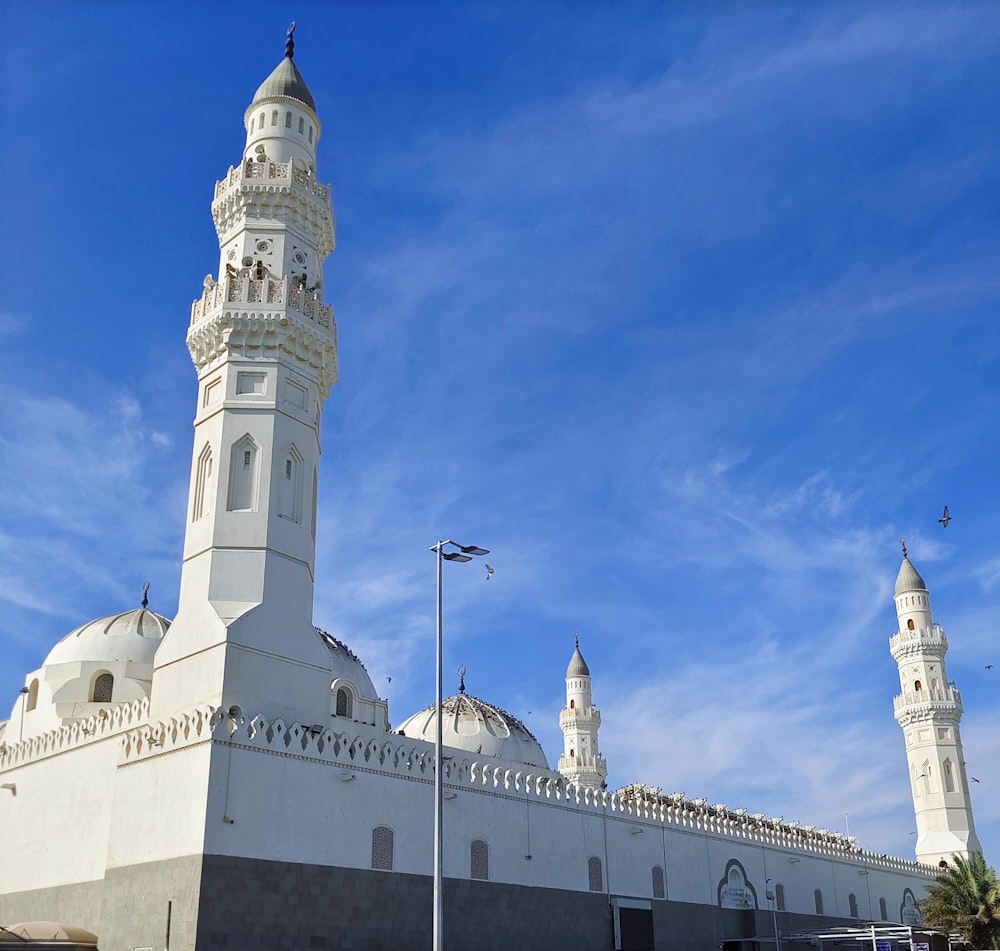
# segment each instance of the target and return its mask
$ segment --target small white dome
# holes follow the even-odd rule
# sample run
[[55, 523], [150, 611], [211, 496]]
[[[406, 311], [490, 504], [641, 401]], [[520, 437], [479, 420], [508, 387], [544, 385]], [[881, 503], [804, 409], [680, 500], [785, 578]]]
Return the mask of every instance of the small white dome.
[[369, 675], [360, 658], [344, 643], [317, 626], [315, 630], [330, 652], [332, 677], [334, 682], [340, 679], [346, 679], [354, 685], [360, 698], [373, 701], [379, 699]]
[[[486, 702], [463, 692], [443, 701], [442, 743], [446, 746], [467, 751], [475, 757], [492, 757], [533, 766], [549, 769], [547, 759], [538, 741], [522, 722], [505, 711]], [[416, 738], [434, 742], [436, 730], [436, 711], [433, 703], [410, 717], [399, 726], [398, 732]]]
[[93, 661], [104, 662], [129, 662], [153, 665], [155, 653], [171, 623], [167, 618], [145, 608], [140, 608], [90, 621], [67, 634], [51, 649], [42, 666]]

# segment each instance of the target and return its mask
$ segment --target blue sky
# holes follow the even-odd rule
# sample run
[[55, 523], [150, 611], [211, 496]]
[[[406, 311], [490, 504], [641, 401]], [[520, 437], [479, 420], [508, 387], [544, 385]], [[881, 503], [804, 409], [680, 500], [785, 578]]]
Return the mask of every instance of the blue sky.
[[[896, 626], [891, 594], [903, 534], [951, 642], [948, 671], [964, 694], [963, 734], [979, 833], [990, 862], [1000, 862], [1000, 575], [998, 487], [1000, 219], [1000, 19], [994, 4], [415, 4], [7, 4], [4, 15], [3, 170], [7, 184], [0, 311], [0, 476], [0, 694], [9, 700], [59, 637], [83, 621], [136, 605], [149, 578], [153, 608], [172, 616], [176, 603], [196, 385], [184, 340], [190, 305], [219, 259], [209, 208], [213, 185], [241, 155], [243, 112], [258, 84], [280, 60], [287, 20], [298, 19], [296, 58], [320, 109], [319, 178], [332, 184], [339, 247], [325, 267], [326, 293], [338, 313], [341, 377], [324, 412], [315, 620], [362, 655], [397, 724], [433, 698], [434, 541], [450, 536], [492, 549], [493, 580], [477, 565], [446, 565], [446, 672], [466, 664], [469, 691], [522, 716], [554, 762], [562, 746], [556, 722], [575, 630], [592, 671], [612, 786], [637, 781], [856, 835], [874, 850], [912, 856], [914, 826], [901, 733], [891, 714], [899, 680], [886, 643]], [[945, 531], [935, 522], [947, 502], [955, 519]]]

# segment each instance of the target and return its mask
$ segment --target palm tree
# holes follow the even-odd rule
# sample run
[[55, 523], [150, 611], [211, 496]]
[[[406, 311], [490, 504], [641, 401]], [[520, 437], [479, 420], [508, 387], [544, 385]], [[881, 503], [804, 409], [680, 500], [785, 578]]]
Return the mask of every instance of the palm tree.
[[964, 858], [954, 855], [952, 865], [939, 874], [935, 883], [928, 887], [928, 896], [919, 903], [925, 925], [963, 935], [976, 949], [1000, 949], [1000, 883], [993, 868], [987, 866], [981, 851]]

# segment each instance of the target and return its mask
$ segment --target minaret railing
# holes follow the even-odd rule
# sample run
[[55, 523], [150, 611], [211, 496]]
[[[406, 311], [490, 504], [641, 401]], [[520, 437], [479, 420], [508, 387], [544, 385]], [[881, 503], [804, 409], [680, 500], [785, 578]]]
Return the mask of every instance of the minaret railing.
[[226, 274], [221, 282], [207, 286], [201, 298], [192, 303], [191, 324], [195, 324], [221, 308], [236, 304], [258, 304], [277, 307], [286, 307], [325, 328], [333, 327], [333, 306], [323, 304], [318, 288], [308, 288], [299, 277], [276, 278], [268, 275], [255, 280], [248, 274]]
[[230, 191], [241, 187], [248, 182], [254, 185], [263, 184], [286, 186], [295, 186], [313, 197], [325, 202], [329, 199], [330, 188], [318, 182], [310, 169], [296, 167], [291, 162], [258, 162], [249, 160], [238, 166], [231, 167], [226, 177], [216, 183], [214, 198], [219, 199]]

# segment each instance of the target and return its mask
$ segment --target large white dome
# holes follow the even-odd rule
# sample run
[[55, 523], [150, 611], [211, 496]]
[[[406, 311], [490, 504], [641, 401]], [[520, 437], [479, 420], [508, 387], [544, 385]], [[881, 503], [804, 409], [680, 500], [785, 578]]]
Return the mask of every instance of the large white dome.
[[48, 654], [42, 666], [95, 661], [109, 663], [119, 661], [153, 665], [155, 653], [171, 623], [168, 619], [146, 608], [145, 607], [93, 620], [75, 629], [61, 639]]
[[[442, 743], [446, 746], [467, 751], [475, 756], [496, 758], [548, 769], [547, 759], [538, 741], [522, 722], [509, 713], [482, 700], [462, 692], [443, 701]], [[436, 711], [433, 703], [410, 717], [399, 726], [398, 732], [407, 736], [434, 742], [436, 730]]]

